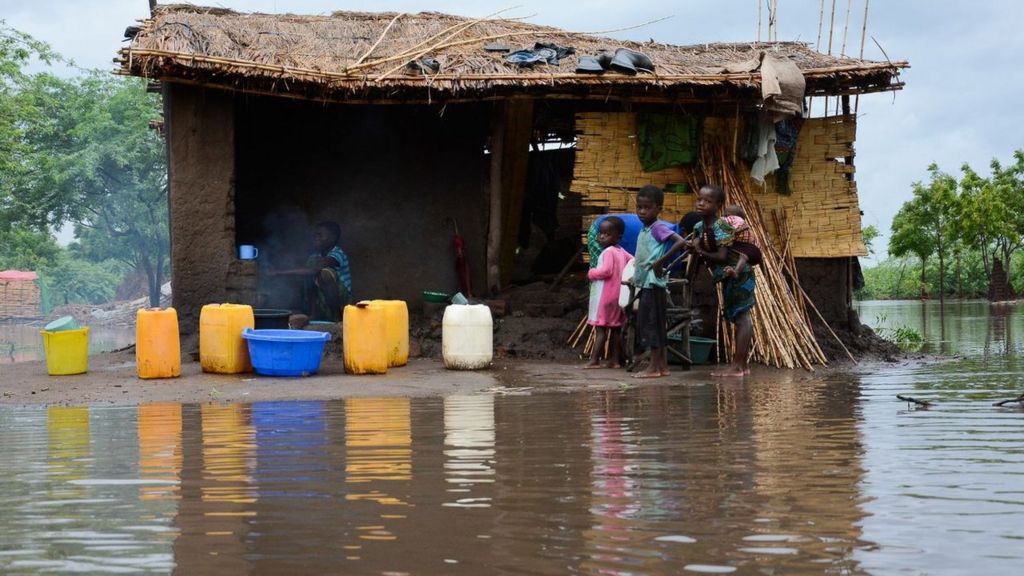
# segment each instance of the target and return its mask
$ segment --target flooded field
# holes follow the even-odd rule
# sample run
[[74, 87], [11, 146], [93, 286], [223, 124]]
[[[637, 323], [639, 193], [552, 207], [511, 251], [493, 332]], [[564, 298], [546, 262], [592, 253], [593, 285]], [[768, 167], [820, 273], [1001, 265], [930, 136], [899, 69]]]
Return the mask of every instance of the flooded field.
[[[862, 303], [861, 318], [899, 326], [924, 321], [927, 345], [962, 354], [951, 362], [921, 366], [885, 365], [844, 372], [796, 372], [696, 385], [627, 387], [609, 392], [545, 393], [530, 389], [441, 398], [361, 398], [324, 402], [270, 402], [229, 405], [150, 404], [137, 407], [0, 407], [0, 573], [91, 572], [439, 574], [764, 574], [1009, 574], [1019, 572], [1024, 535], [1024, 410], [991, 405], [1024, 392], [1024, 376], [1015, 335], [1024, 329], [1020, 308], [990, 315], [987, 304], [948, 309], [941, 323], [916, 303]], [[903, 393], [935, 403], [925, 411], [895, 399]]]

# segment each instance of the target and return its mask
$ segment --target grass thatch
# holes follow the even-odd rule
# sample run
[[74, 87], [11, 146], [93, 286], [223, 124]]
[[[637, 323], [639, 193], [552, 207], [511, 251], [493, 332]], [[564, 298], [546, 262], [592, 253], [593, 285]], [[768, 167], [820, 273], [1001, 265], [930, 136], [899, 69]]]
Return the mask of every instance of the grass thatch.
[[[187, 5], [160, 6], [121, 54], [119, 73], [171, 81], [188, 82], [296, 97], [336, 99], [425, 98], [443, 94], [476, 99], [515, 92], [576, 97], [589, 93], [642, 95], [663, 98], [709, 90], [750, 90], [759, 87], [759, 73], [726, 73], [728, 65], [750, 60], [764, 50], [792, 59], [806, 75], [808, 95], [856, 94], [901, 88], [898, 75], [905, 62], [878, 62], [830, 56], [815, 52], [802, 43], [788, 42], [683, 46], [622, 41], [511, 20], [475, 19], [430, 12], [415, 14], [336, 12], [329, 16], [251, 14]], [[625, 46], [651, 56], [657, 73], [630, 76], [608, 72], [600, 76], [575, 74], [577, 56]], [[513, 50], [530, 47], [539, 41], [574, 47], [578, 55], [565, 58], [559, 66], [539, 65], [529, 70], [507, 64], [500, 53], [487, 53], [482, 48], [489, 40], [509, 44]], [[416, 56], [429, 56], [441, 62], [440, 73], [427, 76], [406, 73], [404, 64]]]

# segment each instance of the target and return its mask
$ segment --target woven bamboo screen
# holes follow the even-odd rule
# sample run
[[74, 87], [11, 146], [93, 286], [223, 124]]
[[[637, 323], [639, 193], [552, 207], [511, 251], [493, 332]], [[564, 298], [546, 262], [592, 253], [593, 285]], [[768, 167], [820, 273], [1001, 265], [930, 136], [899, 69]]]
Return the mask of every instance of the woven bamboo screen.
[[37, 318], [41, 316], [41, 294], [39, 286], [33, 280], [6, 280], [0, 279], [0, 319], [19, 318]]
[[[789, 173], [790, 196], [776, 194], [774, 175], [768, 177], [764, 187], [750, 183], [770, 233], [781, 251], [782, 246], [775, 225], [776, 218], [786, 220], [793, 232], [788, 242], [795, 257], [843, 257], [868, 255], [861, 236], [861, 220], [856, 184], [846, 177], [854, 168], [836, 159], [852, 156], [855, 137], [855, 119], [847, 116], [808, 119], [803, 125], [798, 140], [796, 156]], [[687, 183], [691, 187], [687, 193], [667, 193], [661, 218], [667, 221], [677, 221], [694, 207], [694, 187], [699, 180], [691, 167], [676, 167], [645, 174], [640, 165], [633, 113], [579, 113], [576, 118], [578, 135], [574, 176], [571, 191], [582, 195], [584, 205], [591, 213], [583, 218], [583, 229], [587, 230], [598, 214], [613, 212], [632, 212], [635, 208], [636, 191], [645, 184], [653, 184], [663, 188], [670, 184]], [[717, 138], [733, 147], [739, 136], [734, 118], [705, 118], [700, 138]]]

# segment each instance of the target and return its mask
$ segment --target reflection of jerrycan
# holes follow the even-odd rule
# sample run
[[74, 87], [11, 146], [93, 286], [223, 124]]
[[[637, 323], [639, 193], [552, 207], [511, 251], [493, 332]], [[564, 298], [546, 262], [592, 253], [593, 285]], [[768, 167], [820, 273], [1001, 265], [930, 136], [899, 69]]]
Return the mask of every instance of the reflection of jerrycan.
[[65, 481], [81, 479], [87, 476], [87, 459], [90, 454], [90, 432], [89, 409], [85, 407], [48, 407], [47, 417], [49, 469], [52, 477]]
[[66, 375], [81, 374], [87, 372], [88, 366], [88, 326], [76, 329], [56, 331], [41, 331], [44, 347], [48, 375]]
[[155, 480], [168, 481], [167, 485], [140, 486], [140, 496], [141, 500], [174, 500], [179, 491], [178, 482], [180, 478], [183, 457], [181, 441], [182, 411], [180, 404], [170, 403], [141, 404], [137, 409], [137, 420], [139, 455], [139, 477], [143, 480]]

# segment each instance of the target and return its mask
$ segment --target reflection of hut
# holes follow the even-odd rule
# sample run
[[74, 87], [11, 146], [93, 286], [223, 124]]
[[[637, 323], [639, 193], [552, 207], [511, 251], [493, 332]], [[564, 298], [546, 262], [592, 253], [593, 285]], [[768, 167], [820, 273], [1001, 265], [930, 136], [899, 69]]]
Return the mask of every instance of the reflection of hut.
[[0, 271], [0, 319], [20, 319], [37, 318], [42, 315], [41, 304], [41, 292], [38, 282], [38, 275], [34, 272], [29, 272], [13, 270]]
[[[424, 289], [453, 289], [458, 284], [452, 261], [448, 218], [458, 218], [477, 287], [499, 288], [510, 279], [517, 252], [539, 227], [548, 238], [578, 238], [588, 210], [629, 210], [638, 185], [690, 183], [691, 173], [676, 167], [646, 173], [637, 165], [634, 132], [637, 112], [657, 112], [691, 120], [696, 133], [720, 136], [732, 154], [746, 116], [762, 108], [762, 58], [795, 65], [807, 88], [796, 96], [842, 96], [897, 89], [900, 64], [825, 56], [797, 43], [715, 44], [687, 47], [611, 40], [510, 20], [474, 20], [435, 13], [403, 14], [336, 12], [329, 16], [242, 14], [216, 8], [165, 6], [141, 26], [122, 55], [120, 72], [162, 81], [169, 160], [174, 300], [188, 332], [202, 303], [221, 300], [252, 300], [267, 288], [258, 284], [255, 265], [234, 259], [239, 243], [264, 247], [260, 257], [280, 258], [287, 250], [301, 255], [304, 228], [319, 219], [336, 219], [342, 226], [342, 246], [349, 252], [358, 296], [414, 299]], [[792, 251], [797, 257], [832, 259], [817, 265], [819, 284], [846, 294], [849, 258], [864, 253], [852, 166], [853, 115], [807, 121], [789, 177], [791, 195], [779, 198], [772, 177], [758, 199], [765, 208], [777, 208], [794, 228]], [[653, 59], [656, 74], [576, 74], [578, 57], [620, 47], [641, 51]], [[537, 41], [576, 49], [560, 61], [527, 68], [508, 63], [489, 43], [532, 48]], [[671, 202], [668, 217], [687, 210], [693, 197], [682, 194]]]

